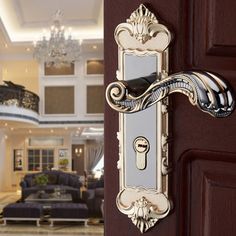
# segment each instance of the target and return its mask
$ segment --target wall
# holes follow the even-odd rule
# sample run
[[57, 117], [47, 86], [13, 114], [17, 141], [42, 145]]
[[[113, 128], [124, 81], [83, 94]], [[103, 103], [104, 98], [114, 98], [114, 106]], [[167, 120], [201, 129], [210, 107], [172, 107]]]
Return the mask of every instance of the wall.
[[[61, 120], [80, 121], [85, 121], [87, 120], [92, 121], [103, 120], [103, 114], [87, 114], [86, 108], [87, 110], [86, 100], [87, 96], [86, 87], [89, 85], [103, 85], [103, 75], [87, 75], [85, 66], [86, 60], [91, 59], [103, 59], [103, 54], [100, 52], [96, 52], [92, 53], [87, 53], [82, 55], [80, 61], [75, 63], [75, 75], [63, 76], [44, 76], [44, 68], [41, 64], [40, 71], [40, 92], [39, 90], [40, 98], [40, 113], [42, 114], [41, 119], [43, 121], [53, 121], [56, 119], [57, 121]], [[75, 90], [75, 113], [67, 115], [51, 115], [45, 114], [44, 101], [44, 88], [47, 86], [74, 86]]]
[[0, 130], [0, 151], [1, 149], [0, 154], [0, 191], [2, 191], [4, 187], [3, 186], [5, 179], [5, 173], [4, 168], [5, 170], [6, 154], [6, 145], [5, 132], [2, 130]]
[[39, 89], [38, 74], [39, 74], [37, 62], [29, 59], [18, 60], [12, 59], [13, 60], [7, 59], [9, 60], [3, 60], [5, 61], [0, 60], [1, 67], [1, 74], [0, 79], [1, 77], [0, 83], [3, 83], [4, 79], [6, 81], [11, 81], [14, 83], [23, 85], [28, 90], [33, 92], [37, 94], [39, 93]]

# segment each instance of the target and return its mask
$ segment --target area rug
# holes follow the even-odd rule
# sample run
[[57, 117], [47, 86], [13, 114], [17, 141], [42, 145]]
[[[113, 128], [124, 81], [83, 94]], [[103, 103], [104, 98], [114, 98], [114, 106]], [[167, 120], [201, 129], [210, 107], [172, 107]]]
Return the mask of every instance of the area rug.
[[64, 222], [58, 222], [52, 227], [50, 226], [48, 222], [42, 222], [40, 227], [37, 227], [33, 221], [32, 223], [26, 222], [10, 222], [5, 226], [1, 225], [1, 221], [0, 224], [0, 235], [8, 235], [8, 234], [12, 236], [15, 235], [48, 235], [46, 236], [53, 235], [63, 235], [70, 236], [74, 235], [91, 236], [103, 236], [104, 234], [103, 224], [98, 221], [100, 220], [93, 220], [88, 222], [88, 226], [86, 227], [82, 224], [74, 222], [68, 222], [62, 223]]

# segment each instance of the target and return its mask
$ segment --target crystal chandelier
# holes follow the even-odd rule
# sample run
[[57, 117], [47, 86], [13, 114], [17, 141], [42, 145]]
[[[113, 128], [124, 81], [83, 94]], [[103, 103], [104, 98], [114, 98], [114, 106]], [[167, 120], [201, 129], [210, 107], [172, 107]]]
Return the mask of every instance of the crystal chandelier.
[[53, 18], [53, 24], [50, 29], [50, 37], [48, 40], [44, 34], [42, 40], [34, 43], [34, 58], [41, 62], [45, 62], [47, 66], [53, 65], [59, 67], [62, 65], [69, 65], [74, 62], [78, 60], [80, 55], [80, 41], [72, 39], [71, 33], [68, 34], [68, 37], [65, 36], [65, 26], [61, 25], [62, 13], [60, 10], [57, 10]]

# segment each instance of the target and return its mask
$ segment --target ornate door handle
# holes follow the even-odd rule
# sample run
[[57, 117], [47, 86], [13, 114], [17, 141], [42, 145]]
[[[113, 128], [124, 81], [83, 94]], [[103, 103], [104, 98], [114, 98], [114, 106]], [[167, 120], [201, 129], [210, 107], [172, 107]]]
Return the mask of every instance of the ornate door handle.
[[167, 76], [167, 75], [162, 76], [165, 78], [158, 78], [155, 72], [149, 76], [127, 81], [119, 81], [111, 83], [107, 88], [106, 93], [106, 99], [110, 106], [116, 111], [126, 113], [134, 113], [145, 109], [160, 101], [173, 93], [179, 92], [187, 96], [192, 105], [196, 105], [201, 110], [215, 117], [225, 117], [231, 114], [234, 108], [234, 99], [231, 91], [227, 84], [217, 75], [204, 71], [186, 71]]
[[189, 71], [168, 75], [168, 46], [171, 41], [171, 34], [165, 26], [159, 23], [154, 14], [149, 11], [142, 3], [137, 10], [133, 12], [127, 21], [118, 25], [115, 31], [115, 39], [118, 45], [119, 61], [117, 75], [117, 81], [108, 85], [106, 92], [106, 98], [109, 105], [114, 109], [119, 112], [119, 130], [118, 134], [119, 146], [119, 155], [118, 168], [120, 172], [120, 190], [116, 202], [118, 209], [129, 217], [142, 233], [155, 225], [157, 221], [167, 216], [173, 205], [168, 192], [168, 174], [170, 170], [169, 162], [168, 158], [169, 152], [168, 142], [169, 138], [168, 115], [168, 107], [169, 103], [168, 96], [173, 93], [179, 92], [187, 96], [192, 105], [196, 105], [199, 109], [215, 117], [225, 117], [231, 114], [234, 108], [235, 101], [232, 92], [227, 84], [218, 75], [205, 71]]

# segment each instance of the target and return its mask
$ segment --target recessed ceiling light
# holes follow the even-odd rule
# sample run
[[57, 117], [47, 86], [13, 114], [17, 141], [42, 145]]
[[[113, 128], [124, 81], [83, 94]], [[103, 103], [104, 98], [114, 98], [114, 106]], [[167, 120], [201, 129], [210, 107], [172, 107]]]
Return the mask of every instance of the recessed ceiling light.
[[8, 48], [8, 44], [6, 43], [4, 44], [5, 48]]
[[103, 135], [103, 132], [83, 132], [82, 135], [87, 136], [85, 135], [89, 136], [87, 135], [92, 136], [99, 136]]
[[28, 47], [27, 49], [26, 47], [26, 51], [29, 52], [32, 50]]
[[5, 139], [8, 139], [8, 137], [9, 136], [5, 135]]
[[68, 130], [68, 127], [63, 128], [66, 130]]
[[89, 130], [91, 131], [95, 131], [99, 132], [100, 130], [100, 132], [104, 131], [104, 128], [100, 127], [90, 127]]
[[93, 45], [92, 47], [93, 49], [97, 49], [97, 45]]
[[55, 131], [52, 129], [49, 131], [52, 133]]
[[11, 127], [10, 130], [13, 131], [14, 129], [14, 127]]
[[8, 123], [3, 124], [6, 126], [8, 126]]
[[29, 133], [32, 133], [31, 129], [30, 131], [29, 129]]

